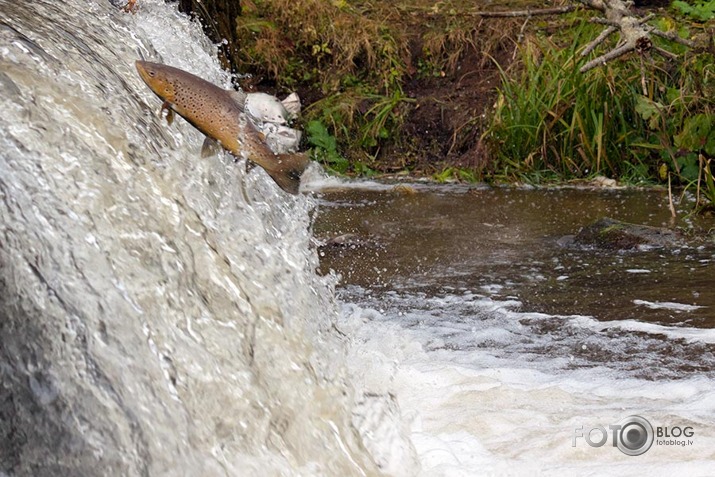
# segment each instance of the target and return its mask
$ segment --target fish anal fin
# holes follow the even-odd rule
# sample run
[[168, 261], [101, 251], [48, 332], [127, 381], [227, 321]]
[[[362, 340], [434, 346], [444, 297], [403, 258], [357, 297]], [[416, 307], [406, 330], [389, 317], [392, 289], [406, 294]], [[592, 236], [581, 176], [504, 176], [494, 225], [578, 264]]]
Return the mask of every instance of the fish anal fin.
[[202, 145], [201, 152], [201, 157], [204, 158], [210, 157], [218, 154], [222, 150], [220, 143], [216, 140], [210, 137], [206, 137]]

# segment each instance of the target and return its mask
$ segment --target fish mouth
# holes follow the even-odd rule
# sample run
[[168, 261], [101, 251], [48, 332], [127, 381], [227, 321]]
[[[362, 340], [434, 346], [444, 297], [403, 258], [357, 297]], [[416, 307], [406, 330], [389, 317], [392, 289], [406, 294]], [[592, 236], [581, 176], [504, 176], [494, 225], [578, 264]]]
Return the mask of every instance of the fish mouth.
[[149, 85], [155, 76], [156, 73], [150, 67], [151, 63], [144, 61], [140, 60], [136, 60], [135, 65], [136, 69], [143, 81]]

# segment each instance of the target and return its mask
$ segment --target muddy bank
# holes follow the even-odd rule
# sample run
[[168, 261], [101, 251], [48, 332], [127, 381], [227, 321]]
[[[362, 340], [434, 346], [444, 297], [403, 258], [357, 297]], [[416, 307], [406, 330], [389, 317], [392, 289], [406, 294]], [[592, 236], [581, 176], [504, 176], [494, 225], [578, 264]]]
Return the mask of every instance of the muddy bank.
[[[374, 145], [359, 145], [364, 151], [340, 151], [351, 160], [365, 163], [372, 169], [381, 172], [409, 171], [430, 174], [449, 166], [472, 168], [484, 164], [485, 158], [478, 141], [490, 109], [494, 105], [499, 78], [498, 66], [506, 69], [512, 60], [522, 20], [516, 19], [483, 18], [463, 14], [476, 9], [505, 10], [537, 4], [528, 1], [502, 2], [498, 7], [489, 2], [454, 2], [449, 5], [436, 5], [418, 0], [378, 6], [363, 1], [349, 7], [364, 15], [365, 21], [378, 15], [387, 18], [389, 26], [377, 25], [384, 35], [393, 35], [395, 46], [395, 57], [382, 58], [383, 63], [393, 61], [401, 63], [393, 67], [401, 76], [397, 86], [408, 101], [402, 102], [392, 111], [384, 129], [377, 132]], [[373, 67], [366, 57], [375, 52], [357, 52], [349, 65], [337, 65], [338, 52], [332, 51], [314, 65], [310, 54], [296, 63], [308, 71], [315, 66], [326, 69], [318, 77], [296, 82], [282, 77], [291, 66], [284, 62], [282, 70], [270, 64], [270, 60], [252, 64], [246, 56], [247, 43], [237, 35], [236, 21], [255, 31], [250, 34], [261, 38], [257, 47], [265, 56], [286, 54], [301, 55], [301, 47], [290, 33], [280, 29], [280, 20], [255, 13], [261, 9], [252, 3], [221, 0], [180, 0], [180, 9], [200, 18], [208, 36], [215, 42], [226, 40], [221, 48], [222, 61], [236, 73], [250, 73], [252, 77], [238, 81], [241, 87], [248, 90], [257, 89], [283, 95], [293, 89], [299, 93], [310, 116], [311, 106], [331, 95], [356, 95], [346, 83], [353, 80], [371, 85], [365, 70]], [[368, 114], [373, 103], [363, 99], [342, 108], [354, 108], [357, 116]], [[310, 53], [318, 57], [317, 49], [354, 48], [341, 45], [320, 46], [322, 39], [317, 37]], [[345, 68], [337, 80], [331, 76], [331, 69]], [[255, 18], [272, 24], [267, 34]], [[327, 12], [326, 21], [342, 12]], [[267, 43], [276, 50], [266, 54]], [[284, 6], [299, 13], [299, 6]], [[390, 64], [378, 67], [390, 70]]]
[[[305, 130], [303, 149], [313, 148], [314, 158], [335, 173], [361, 175], [392, 173], [433, 176], [438, 180], [543, 182], [587, 178], [597, 174], [631, 183], [663, 183], [670, 174], [681, 187], [710, 174], [704, 166], [714, 153], [706, 137], [713, 128], [713, 85], [702, 68], [712, 63], [712, 54], [693, 48], [691, 57], [669, 44], [673, 61], [650, 55], [648, 75], [643, 76], [633, 54], [583, 75], [577, 63], [604, 53], [611, 47], [606, 42], [584, 57], [581, 53], [602, 31], [586, 19], [600, 13], [582, 9], [563, 15], [499, 18], [491, 16], [498, 12], [545, 8], [532, 1], [487, 2], [404, 0], [397, 2], [307, 0], [303, 2], [276, 0], [232, 2], [224, 0], [180, 0], [181, 8], [201, 17], [206, 33], [221, 46], [221, 60], [237, 74], [235, 83], [246, 91], [259, 90], [282, 96], [297, 90], [305, 107], [299, 127]], [[669, 18], [662, 1], [636, 2], [634, 18], [645, 18], [647, 9], [659, 9], [657, 14], [692, 38], [712, 38], [712, 27], [683, 16]], [[665, 108], [663, 125], [652, 120], [654, 111]], [[688, 101], [673, 102], [666, 92], [676, 91]], [[711, 187], [703, 204], [715, 201], [715, 185]]]

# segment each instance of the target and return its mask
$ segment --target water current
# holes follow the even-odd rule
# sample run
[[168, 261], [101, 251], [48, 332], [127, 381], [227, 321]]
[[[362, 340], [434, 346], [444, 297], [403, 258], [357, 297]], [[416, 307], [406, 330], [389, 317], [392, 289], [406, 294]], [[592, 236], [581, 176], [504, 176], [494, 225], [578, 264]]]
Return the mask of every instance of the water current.
[[[340, 329], [359, 338], [351, 359], [372, 371], [362, 375], [369, 386], [393, 391], [412, 430], [412, 438], [427, 475], [564, 475], [579, 472], [587, 475], [708, 474], [715, 456], [708, 443], [713, 443], [715, 358], [715, 282], [712, 219], [688, 215], [693, 203], [684, 200], [677, 219], [671, 219], [667, 191], [580, 189], [497, 189], [475, 186], [451, 186], [362, 184], [352, 190], [324, 191], [314, 230], [324, 245], [320, 249], [323, 273], [331, 270], [343, 276], [337, 293], [344, 303]], [[656, 227], [677, 227], [683, 231], [683, 243], [672, 248], [642, 247], [636, 250], [616, 250], [592, 246], [574, 246], [566, 237], [604, 216]], [[646, 455], [627, 456], [612, 445], [592, 447], [578, 433], [599, 426], [615, 425], [633, 414], [650, 420], [656, 437]], [[688, 427], [695, 432], [689, 440], [657, 438], [657, 434]]]
[[229, 85], [229, 78], [218, 66], [215, 47], [206, 40], [199, 26], [177, 12], [175, 2], [141, 0], [137, 15], [125, 14], [107, 1], [0, 1], [0, 331], [0, 475], [357, 475], [378, 473], [378, 466], [365, 447], [372, 420], [363, 393], [352, 390], [345, 365], [346, 340], [333, 327], [340, 310], [333, 294], [334, 279], [317, 276], [317, 253], [310, 246], [310, 212], [316, 205], [311, 195], [287, 196], [258, 168], [250, 172], [227, 155], [199, 158], [202, 136], [182, 119], [169, 126], [158, 115], [160, 102], [136, 74], [134, 60], [147, 59], [189, 70], [220, 85]]
[[[282, 193], [259, 167], [250, 171], [227, 155], [199, 159], [202, 136], [181, 118], [169, 126], [157, 115], [160, 104], [133, 70], [136, 58], [172, 64], [228, 88], [231, 79], [218, 67], [215, 48], [172, 2], [140, 0], [137, 14], [124, 14], [108, 1], [0, 1], [0, 455], [0, 476], [88, 475], [407, 475], [710, 475], [715, 461], [714, 252], [706, 245], [628, 253], [560, 248], [558, 238], [603, 215], [654, 225], [669, 223], [663, 194], [642, 192], [508, 191], [477, 188], [415, 187], [415, 194], [369, 183], [352, 190], [311, 170], [306, 193], [295, 197]], [[656, 440], [645, 454], [632, 458], [610, 444], [592, 448], [577, 432], [613, 424], [633, 413], [647, 418], [657, 432], [689, 429], [690, 436]], [[316, 248], [316, 244], [346, 233], [345, 245]]]

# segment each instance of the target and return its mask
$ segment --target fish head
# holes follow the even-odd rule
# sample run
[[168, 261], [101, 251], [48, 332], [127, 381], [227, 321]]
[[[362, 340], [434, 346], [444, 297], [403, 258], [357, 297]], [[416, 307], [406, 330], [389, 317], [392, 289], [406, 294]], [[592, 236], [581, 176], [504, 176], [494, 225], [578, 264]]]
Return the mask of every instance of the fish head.
[[175, 88], [176, 82], [171, 73], [174, 69], [161, 64], [138, 60], [134, 63], [140, 76], [143, 80], [154, 92], [159, 97], [166, 101], [173, 102], [175, 95]]

